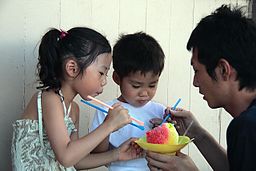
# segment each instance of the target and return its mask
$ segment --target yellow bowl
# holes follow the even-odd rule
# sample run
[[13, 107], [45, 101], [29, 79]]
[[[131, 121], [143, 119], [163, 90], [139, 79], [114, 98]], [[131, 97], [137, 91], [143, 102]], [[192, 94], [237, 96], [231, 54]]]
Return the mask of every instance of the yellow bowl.
[[141, 138], [140, 139], [135, 141], [142, 149], [154, 152], [163, 153], [168, 153], [172, 154], [173, 152], [175, 155], [175, 152], [180, 150], [186, 146], [190, 141], [190, 138], [186, 136], [179, 136], [179, 141], [178, 139], [179, 144], [175, 145], [165, 144], [155, 144], [147, 143], [146, 138], [145, 136]]

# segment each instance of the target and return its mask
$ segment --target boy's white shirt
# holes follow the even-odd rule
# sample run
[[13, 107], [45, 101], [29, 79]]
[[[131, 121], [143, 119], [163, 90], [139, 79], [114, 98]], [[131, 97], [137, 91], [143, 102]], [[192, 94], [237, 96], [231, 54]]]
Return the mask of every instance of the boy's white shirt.
[[[128, 109], [130, 115], [135, 118], [139, 120], [144, 122], [144, 124], [145, 130], [141, 130], [129, 124], [110, 134], [109, 141], [112, 145], [112, 146], [117, 147], [127, 140], [132, 137], [136, 137], [139, 138], [145, 135], [146, 131], [151, 130], [152, 124], [148, 121], [153, 118], [163, 118], [164, 111], [166, 108], [165, 106], [159, 103], [151, 101], [150, 100], [147, 104], [141, 107], [134, 107], [127, 103], [121, 103], [124, 108]], [[137, 171], [148, 171], [149, 169], [147, 165], [147, 161], [143, 158], [127, 161], [112, 162], [109, 166], [108, 169], [111, 171], [121, 171], [119, 170], [126, 171]], [[94, 118], [91, 127], [89, 128], [89, 132], [90, 132], [97, 128], [104, 120], [107, 114], [97, 110], [94, 116]], [[106, 104], [112, 105], [117, 102], [120, 102], [116, 99], [112, 100]], [[107, 109], [102, 106], [105, 110], [109, 110]]]

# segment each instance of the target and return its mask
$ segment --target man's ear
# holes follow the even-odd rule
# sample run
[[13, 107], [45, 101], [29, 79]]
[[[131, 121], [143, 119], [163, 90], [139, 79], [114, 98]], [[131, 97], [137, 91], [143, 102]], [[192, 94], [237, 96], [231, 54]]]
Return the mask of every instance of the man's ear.
[[219, 71], [217, 72], [219, 72], [221, 77], [223, 80], [227, 80], [231, 78], [232, 77], [234, 73], [234, 69], [233, 68], [228, 61], [222, 58], [221, 58], [218, 63], [218, 66], [217, 67]]
[[116, 72], [114, 70], [112, 76], [112, 77], [114, 81], [117, 85], [120, 85], [120, 78]]
[[65, 65], [65, 69], [68, 76], [74, 78], [79, 74], [79, 69], [78, 65], [76, 61], [72, 59], [68, 59]]

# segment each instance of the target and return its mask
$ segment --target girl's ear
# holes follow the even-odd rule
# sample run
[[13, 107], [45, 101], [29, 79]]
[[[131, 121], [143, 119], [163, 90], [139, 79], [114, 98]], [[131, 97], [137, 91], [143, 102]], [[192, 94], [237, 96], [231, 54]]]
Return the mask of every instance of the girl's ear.
[[114, 70], [112, 76], [112, 77], [114, 81], [117, 85], [120, 85], [120, 78], [116, 72]]
[[79, 73], [79, 69], [78, 65], [76, 61], [72, 59], [68, 59], [70, 60], [67, 60], [65, 67], [66, 72], [69, 77], [75, 78]]

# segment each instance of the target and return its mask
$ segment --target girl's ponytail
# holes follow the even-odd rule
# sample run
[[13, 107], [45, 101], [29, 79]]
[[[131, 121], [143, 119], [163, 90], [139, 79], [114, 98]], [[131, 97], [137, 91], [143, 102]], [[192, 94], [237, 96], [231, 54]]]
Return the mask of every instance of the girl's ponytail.
[[61, 70], [62, 72], [61, 65], [62, 61], [58, 51], [58, 41], [60, 41], [61, 37], [61, 33], [59, 30], [55, 29], [50, 29], [42, 38], [41, 43], [39, 47], [39, 61], [37, 65], [39, 80], [39, 84], [41, 85], [36, 88], [38, 88], [55, 89], [56, 90], [60, 89], [61, 85], [60, 79], [61, 75]]

